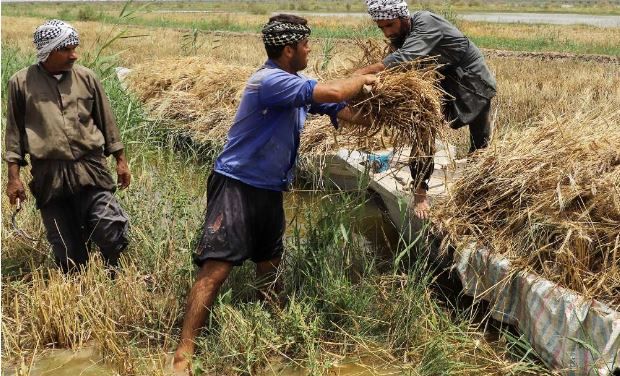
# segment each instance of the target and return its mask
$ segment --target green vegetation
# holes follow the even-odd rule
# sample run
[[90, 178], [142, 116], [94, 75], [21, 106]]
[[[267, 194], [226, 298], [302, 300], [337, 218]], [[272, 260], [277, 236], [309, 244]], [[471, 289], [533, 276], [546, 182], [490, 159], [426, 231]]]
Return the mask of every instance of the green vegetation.
[[[122, 4], [118, 3], [109, 3], [98, 5], [97, 12], [91, 5], [76, 4], [70, 8], [63, 4], [55, 6], [32, 4], [4, 4], [3, 11], [5, 16], [12, 16], [45, 18], [56, 17], [71, 21], [97, 21], [108, 24], [185, 29], [191, 31], [213, 32], [218, 31], [248, 33], [258, 33], [266, 17], [276, 10], [294, 10], [285, 3], [261, 3], [238, 1], [231, 7], [216, 2], [196, 3], [166, 3], [165, 9], [172, 11], [206, 10], [225, 13], [158, 13], [164, 11], [153, 3], [146, 3], [136, 8], [130, 17], [117, 17]], [[500, 33], [496, 32], [499, 27], [487, 23], [477, 22], [465, 22], [457, 19], [457, 14], [476, 7], [472, 2], [428, 2], [411, 3], [411, 9], [421, 8], [434, 10], [458, 25], [479, 46], [485, 48], [526, 51], [540, 51], [563, 52], [582, 54], [600, 54], [620, 56], [620, 45], [617, 40], [617, 29], [609, 29], [608, 38], [601, 35], [603, 29], [595, 27], [573, 26], [541, 26], [541, 31], [525, 30], [523, 24], [502, 24]], [[313, 28], [313, 36], [320, 38], [382, 38], [382, 34], [369, 19], [361, 17], [336, 18], [314, 16], [311, 21]], [[297, 12], [305, 4], [306, 10], [317, 11], [346, 12], [347, 3], [351, 11], [364, 12], [366, 9], [357, 9], [362, 2], [324, 2], [311, 3], [290, 3]], [[607, 9], [606, 14], [620, 13], [620, 7], [592, 2], [590, 11]], [[487, 5], [491, 8], [508, 5], [498, 2]], [[585, 37], [589, 32], [598, 36], [589, 38]]]
[[[483, 1], [471, 0], [412, 0], [407, 2], [412, 10], [423, 9], [432, 9], [439, 10], [448, 7], [459, 13], [468, 12], [539, 12], [585, 14], [620, 15], [620, 6], [617, 2], [606, 0], [523, 0], [518, 1], [498, 0]], [[270, 0], [258, 2], [247, 0], [239, 0], [223, 1], [196, 2], [169, 2], [159, 3], [153, 2], [153, 8], [181, 11], [194, 10], [201, 10], [235, 12], [245, 12], [253, 14], [267, 14], [278, 11], [319, 12], [366, 12], [364, 1], [346, 0], [342, 1], [326, 0], [314, 0], [286, 1]], [[6, 7], [27, 9], [32, 7], [43, 8], [48, 6], [69, 8], [66, 3], [58, 2], [51, 2], [43, 4], [35, 3], [11, 4], [2, 4]], [[105, 12], [117, 8], [123, 1], [97, 4], [97, 8]], [[78, 4], [78, 9], [83, 6]]]
[[[208, 328], [199, 339], [199, 351], [194, 364], [195, 370], [218, 374], [252, 374], [269, 369], [276, 363], [305, 368], [310, 374], [321, 374], [344, 358], [372, 357], [374, 363], [414, 375], [461, 374], [542, 374], [546, 372], [530, 360], [508, 361], [511, 340], [506, 336], [491, 346], [464, 312], [437, 304], [428, 267], [416, 250], [425, 255], [429, 250], [400, 241], [395, 251], [401, 263], [382, 259], [360, 239], [357, 221], [367, 200], [363, 193], [335, 193], [315, 196], [306, 204], [298, 204], [290, 224], [280, 280], [287, 303], [280, 307], [255, 302], [251, 262], [236, 270], [222, 290]], [[147, 120], [138, 102], [124, 91], [110, 69], [102, 69], [101, 54], [92, 54], [83, 63], [97, 70], [109, 95], [126, 145], [134, 178], [130, 190], [117, 193], [132, 222], [131, 243], [115, 281], [108, 278], [96, 258], [89, 269], [67, 277], [55, 271], [45, 240], [34, 243], [16, 237], [9, 227], [3, 228], [2, 276], [3, 332], [3, 364], [13, 364], [27, 374], [32, 357], [48, 347], [79, 348], [93, 339], [109, 365], [122, 374], [160, 375], [166, 354], [176, 346], [184, 302], [194, 271], [190, 256], [201, 223], [205, 200], [205, 182], [211, 168], [214, 153], [179, 146], [179, 139], [162, 125]], [[3, 87], [11, 74], [34, 59], [4, 44], [2, 59]], [[31, 199], [18, 219], [25, 232], [44, 238], [39, 218]], [[8, 204], [3, 196], [4, 226], [10, 226]]]
[[598, 54], [605, 55], [620, 56], [620, 45], [610, 43], [597, 45], [597, 44], [580, 43], [569, 40], [562, 40], [541, 36], [534, 35], [530, 38], [526, 39], [499, 37], [491, 35], [485, 35], [483, 36], [473, 36], [469, 38], [477, 45], [484, 48], [505, 50], [535, 52], [565, 52], [577, 54]]

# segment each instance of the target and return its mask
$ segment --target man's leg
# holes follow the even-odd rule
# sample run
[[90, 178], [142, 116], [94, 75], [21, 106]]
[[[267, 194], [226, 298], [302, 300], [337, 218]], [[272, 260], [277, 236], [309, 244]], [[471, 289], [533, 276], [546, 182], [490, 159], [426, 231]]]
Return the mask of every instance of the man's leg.
[[128, 239], [127, 235], [129, 223], [127, 216], [116, 199], [112, 192], [98, 189], [91, 189], [80, 193], [80, 203], [86, 222], [86, 238], [93, 241], [100, 248], [103, 258], [107, 265], [112, 267], [116, 267], [121, 253], [128, 244]]
[[428, 182], [434, 170], [434, 138], [431, 138], [432, 144], [412, 148], [410, 157], [411, 161], [409, 165], [413, 181], [412, 182], [414, 189], [411, 201], [410, 206], [416, 216], [421, 219], [427, 219], [430, 214], [430, 204], [427, 193], [428, 189]]
[[76, 270], [85, 265], [88, 259], [88, 251], [85, 240], [82, 235], [81, 227], [83, 224], [77, 217], [75, 212], [73, 199], [57, 199], [52, 201], [40, 208], [43, 223], [46, 230], [47, 238], [52, 247], [57, 265], [66, 273], [72, 270]]
[[195, 338], [205, 323], [209, 312], [217, 294], [221, 286], [228, 276], [233, 267], [232, 263], [214, 260], [207, 260], [202, 266], [192, 287], [189, 294], [186, 306], [186, 310], [183, 323], [180, 342], [175, 354], [173, 362], [175, 371], [185, 371], [188, 367], [190, 361], [195, 349]]
[[275, 301], [279, 303], [276, 299], [280, 289], [280, 285], [277, 279], [278, 266], [279, 266], [281, 258], [279, 257], [266, 261], [258, 262], [256, 265], [256, 275], [257, 287], [259, 291], [259, 299], [265, 301]]
[[470, 146], [469, 153], [472, 153], [479, 149], [482, 149], [487, 147], [490, 141], [492, 134], [490, 111], [490, 100], [489, 102], [477, 117], [469, 124], [470, 138]]

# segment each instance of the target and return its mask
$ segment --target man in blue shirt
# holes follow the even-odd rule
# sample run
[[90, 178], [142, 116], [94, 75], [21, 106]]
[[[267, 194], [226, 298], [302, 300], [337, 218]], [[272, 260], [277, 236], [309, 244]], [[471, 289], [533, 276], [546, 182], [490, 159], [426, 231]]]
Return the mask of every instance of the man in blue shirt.
[[180, 341], [173, 363], [175, 371], [186, 373], [190, 359], [194, 352], [194, 339], [205, 322], [210, 308], [221, 286], [234, 266], [240, 265], [249, 258], [256, 263], [257, 278], [264, 287], [272, 286], [282, 253], [285, 224], [282, 192], [288, 189], [292, 179], [297, 157], [301, 132], [308, 113], [329, 115], [335, 126], [338, 118], [354, 122], [362, 122], [361, 117], [351, 111], [344, 101], [359, 93], [364, 85], [375, 83], [375, 75], [364, 75], [321, 83], [297, 73], [306, 68], [310, 49], [308, 42], [310, 30], [305, 19], [291, 15], [279, 15], [271, 18], [262, 31], [264, 45], [269, 59], [261, 68], [250, 77], [223, 150], [216, 161], [214, 171], [208, 179], [207, 209], [203, 231], [194, 259], [200, 270], [189, 294]]

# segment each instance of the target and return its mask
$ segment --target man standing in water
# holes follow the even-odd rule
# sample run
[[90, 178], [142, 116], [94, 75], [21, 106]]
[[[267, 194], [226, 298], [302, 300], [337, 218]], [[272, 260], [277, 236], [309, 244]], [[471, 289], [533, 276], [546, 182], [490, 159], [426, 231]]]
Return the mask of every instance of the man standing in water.
[[[452, 128], [456, 129], [468, 124], [470, 133], [470, 153], [488, 146], [491, 135], [490, 104], [496, 93], [496, 83], [479, 49], [453, 25], [442, 17], [427, 11], [420, 11], [410, 14], [405, 0], [366, 0], [369, 14], [391, 43], [392, 51], [384, 60], [358, 70], [357, 74], [377, 73], [402, 63], [425, 57], [434, 57], [441, 66], [438, 71], [445, 77], [440, 84], [448, 95], [445, 99], [443, 111]], [[410, 166], [415, 188], [412, 205], [414, 213], [421, 219], [428, 219], [430, 207], [427, 195], [429, 179], [433, 171], [433, 155], [414, 156]]]
[[129, 187], [131, 177], [119, 133], [109, 101], [100, 82], [91, 70], [74, 64], [78, 57], [76, 50], [79, 44], [79, 35], [71, 25], [59, 20], [50, 20], [37, 28], [34, 34], [38, 63], [23, 69], [10, 78], [8, 85], [8, 98], [5, 140], [5, 157], [8, 167], [8, 179], [6, 191], [12, 206], [26, 199], [26, 193], [20, 177], [20, 168], [26, 165], [26, 154], [30, 155], [32, 179], [30, 189], [41, 212], [43, 222], [58, 265], [66, 272], [84, 266], [88, 259], [88, 244], [92, 241], [99, 247], [107, 264], [115, 267], [121, 252], [128, 244], [127, 234], [128, 224], [127, 216], [113, 195], [116, 185], [107, 168], [106, 156], [111, 154], [115, 156], [119, 187]]
[[304, 18], [283, 14], [272, 17], [261, 32], [268, 59], [264, 65], [250, 77], [223, 150], [216, 161], [214, 170], [207, 182], [208, 201], [203, 231], [194, 259], [200, 269], [188, 297], [180, 342], [173, 360], [174, 371], [186, 373], [195, 348], [195, 338], [204, 324], [219, 289], [233, 268], [250, 259], [256, 263], [256, 274], [264, 296], [273, 284], [283, 250], [283, 237], [285, 226], [282, 192], [288, 190], [295, 168], [301, 132], [308, 113], [329, 115], [333, 124], [337, 125], [337, 118], [355, 122], [360, 120], [343, 101], [357, 95], [365, 84], [373, 84], [377, 78], [373, 75], [360, 75], [347, 79], [319, 83], [298, 73], [307, 66], [310, 49], [308, 38], [311, 32]]

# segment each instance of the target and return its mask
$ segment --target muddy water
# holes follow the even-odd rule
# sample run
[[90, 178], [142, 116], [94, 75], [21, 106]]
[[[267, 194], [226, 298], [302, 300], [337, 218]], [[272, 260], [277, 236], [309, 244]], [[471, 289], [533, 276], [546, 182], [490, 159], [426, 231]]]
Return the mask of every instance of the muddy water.
[[[28, 372], [27, 367], [22, 367], [22, 373], [18, 373], [15, 369], [2, 369], [2, 375], [11, 376], [27, 375], [34, 376], [114, 376], [118, 374], [114, 369], [104, 364], [101, 358], [91, 346], [75, 352], [68, 350], [50, 350], [36, 360]], [[383, 364], [369, 357], [358, 359], [344, 359], [330, 368], [330, 375], [353, 376], [379, 376], [398, 375], [402, 374], [402, 370], [397, 367]], [[265, 376], [308, 376], [307, 370], [276, 365], [270, 371], [261, 373]], [[168, 370], [164, 370], [164, 374], [168, 374]]]
[[68, 350], [51, 350], [47, 351], [33, 362], [31, 367], [24, 365], [17, 370], [13, 364], [12, 368], [5, 369], [3, 364], [2, 375], [11, 376], [27, 375], [34, 376], [105, 376], [116, 375], [115, 371], [104, 364], [102, 359], [93, 348], [86, 348], [75, 352]]
[[[380, 258], [388, 258], [392, 256], [395, 248], [398, 245], [399, 235], [395, 227], [391, 222], [385, 212], [384, 206], [378, 194], [369, 194], [365, 199], [365, 204], [354, 213], [351, 219], [355, 224], [355, 229], [365, 242], [365, 246], [377, 253]], [[318, 207], [320, 200], [326, 200], [326, 196], [330, 193], [311, 191], [295, 190], [293, 193], [285, 195], [285, 212], [287, 220], [287, 231], [290, 235], [294, 226], [293, 221], [297, 220], [303, 234], [304, 223], [303, 212]]]

